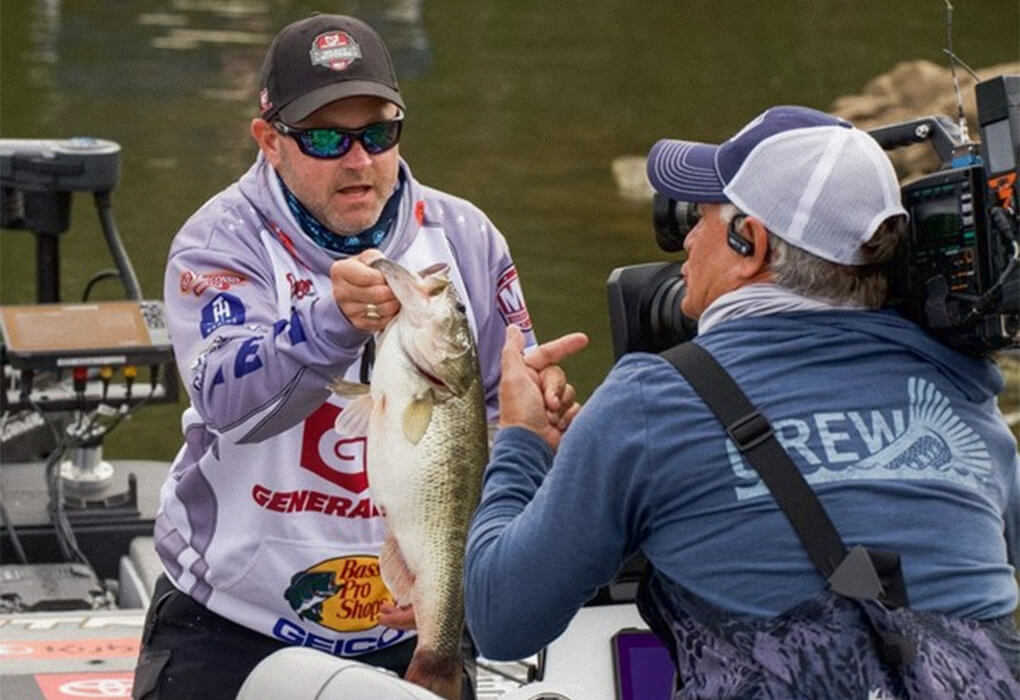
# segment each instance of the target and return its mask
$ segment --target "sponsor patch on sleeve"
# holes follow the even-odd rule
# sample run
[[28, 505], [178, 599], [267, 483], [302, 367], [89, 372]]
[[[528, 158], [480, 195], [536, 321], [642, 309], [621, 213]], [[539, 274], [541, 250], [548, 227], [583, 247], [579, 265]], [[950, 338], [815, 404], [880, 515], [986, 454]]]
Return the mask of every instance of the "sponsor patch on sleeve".
[[243, 303], [235, 296], [224, 292], [219, 294], [202, 308], [200, 330], [203, 337], [207, 337], [215, 330], [226, 325], [243, 325], [245, 321], [245, 309]]
[[182, 293], [192, 292], [195, 296], [199, 296], [209, 289], [220, 291], [225, 291], [236, 285], [244, 284], [248, 278], [240, 273], [224, 269], [220, 270], [201, 272], [195, 272], [188, 270], [183, 271], [180, 278], [180, 288]]
[[497, 307], [506, 324], [516, 324], [524, 331], [530, 331], [533, 326], [526, 306], [515, 266], [511, 265], [501, 273], [497, 282], [496, 299]]

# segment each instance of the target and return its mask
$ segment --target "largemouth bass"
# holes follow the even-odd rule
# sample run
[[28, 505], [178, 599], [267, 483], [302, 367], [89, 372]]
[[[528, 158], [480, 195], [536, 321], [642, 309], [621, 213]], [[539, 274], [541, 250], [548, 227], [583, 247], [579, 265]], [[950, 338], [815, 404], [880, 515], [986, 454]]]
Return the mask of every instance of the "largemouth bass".
[[[413, 604], [417, 629], [417, 645], [405, 678], [451, 700], [462, 697], [463, 559], [469, 522], [480, 496], [482, 473], [488, 457], [487, 426], [479, 362], [465, 310], [443, 264], [414, 275], [390, 260], [378, 259], [371, 265], [382, 272], [402, 307], [380, 337], [369, 392], [350, 405], [339, 416], [336, 429], [347, 435], [367, 428], [367, 471], [372, 497], [389, 530], [380, 555], [381, 576], [399, 605]], [[341, 381], [333, 383], [334, 392], [346, 396], [365, 391], [365, 386]]]

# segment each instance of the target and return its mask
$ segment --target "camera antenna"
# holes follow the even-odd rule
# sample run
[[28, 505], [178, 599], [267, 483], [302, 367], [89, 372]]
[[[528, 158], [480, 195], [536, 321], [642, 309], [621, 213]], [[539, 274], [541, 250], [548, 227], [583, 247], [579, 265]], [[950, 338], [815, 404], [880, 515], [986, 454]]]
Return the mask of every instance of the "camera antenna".
[[977, 74], [954, 53], [952, 46], [952, 24], [953, 6], [949, 0], [944, 0], [946, 8], [946, 35], [947, 46], [943, 51], [949, 58], [950, 67], [958, 110], [958, 120], [961, 144], [970, 142], [958, 77], [955, 66], [959, 64], [967, 70], [975, 80], [979, 81]]

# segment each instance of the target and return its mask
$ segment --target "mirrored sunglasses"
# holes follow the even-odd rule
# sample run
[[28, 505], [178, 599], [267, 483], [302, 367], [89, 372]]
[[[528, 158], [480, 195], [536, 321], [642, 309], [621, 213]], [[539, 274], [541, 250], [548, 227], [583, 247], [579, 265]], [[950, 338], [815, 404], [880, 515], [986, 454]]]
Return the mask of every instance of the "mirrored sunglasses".
[[299, 148], [305, 155], [320, 159], [332, 159], [341, 158], [349, 152], [356, 140], [360, 142], [367, 153], [377, 155], [389, 150], [399, 143], [403, 120], [403, 114], [394, 119], [376, 122], [354, 130], [335, 128], [318, 128], [300, 129], [279, 121], [273, 121], [274, 128], [282, 134], [292, 137], [297, 143]]

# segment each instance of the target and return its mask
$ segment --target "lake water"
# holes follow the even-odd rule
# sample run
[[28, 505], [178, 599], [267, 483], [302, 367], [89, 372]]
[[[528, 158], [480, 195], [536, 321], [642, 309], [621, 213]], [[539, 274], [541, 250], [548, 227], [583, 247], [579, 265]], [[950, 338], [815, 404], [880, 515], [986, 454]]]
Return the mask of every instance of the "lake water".
[[[117, 141], [122, 147], [121, 181], [114, 194], [114, 215], [146, 297], [160, 297], [163, 267], [171, 236], [193, 211], [247, 168], [255, 152], [246, 130], [255, 110], [255, 76], [266, 45], [279, 27], [318, 8], [355, 14], [373, 23], [390, 43], [409, 110], [401, 148], [419, 180], [471, 200], [483, 208], [511, 242], [537, 331], [545, 339], [569, 330], [585, 330], [594, 340], [585, 354], [567, 363], [572, 379], [586, 398], [612, 364], [604, 281], [617, 266], [668, 258], [656, 248], [650, 224], [650, 204], [621, 197], [612, 173], [614, 159], [643, 154], [661, 136], [722, 140], [769, 104], [798, 103], [828, 110], [841, 95], [858, 93], [871, 78], [906, 60], [925, 59], [945, 66], [945, 3], [941, 0], [908, 1], [592, 0], [587, 2], [535, 0], [374, 0], [323, 3], [277, 0], [134, 0], [130, 2], [4, 0], [0, 14], [0, 137], [58, 138], [86, 135]], [[973, 68], [1020, 60], [1020, 9], [1014, 0], [957, 1], [952, 47]], [[61, 239], [63, 301], [79, 301], [90, 276], [111, 264], [90, 199], [75, 198], [71, 231]], [[170, 459], [179, 444], [179, 406], [150, 406], [114, 432], [105, 445], [109, 458]], [[25, 233], [4, 231], [0, 240], [0, 301], [5, 304], [35, 302], [34, 240]], [[115, 282], [98, 284], [91, 299], [123, 298]]]

